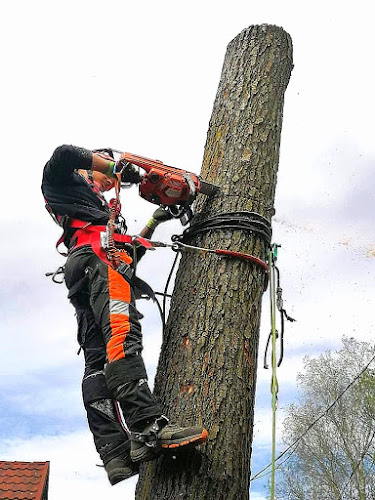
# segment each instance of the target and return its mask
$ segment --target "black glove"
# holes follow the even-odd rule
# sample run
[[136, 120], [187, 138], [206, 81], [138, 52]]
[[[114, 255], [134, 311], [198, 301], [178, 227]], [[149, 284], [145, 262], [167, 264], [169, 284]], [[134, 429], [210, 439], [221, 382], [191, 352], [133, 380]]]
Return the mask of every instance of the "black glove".
[[148, 228], [152, 231], [154, 231], [159, 224], [163, 222], [167, 221], [173, 218], [173, 216], [165, 209], [161, 207], [159, 207], [153, 214], [151, 218], [146, 225], [147, 229]]
[[152, 217], [159, 223], [161, 223], [172, 219], [173, 217], [168, 210], [164, 209], [163, 207], [159, 207], [153, 214]]
[[118, 168], [116, 163], [116, 169], [122, 172], [121, 173], [121, 182], [126, 183], [138, 184], [142, 181], [142, 177], [139, 173], [137, 169], [129, 162], [124, 162], [120, 160], [118, 163]]

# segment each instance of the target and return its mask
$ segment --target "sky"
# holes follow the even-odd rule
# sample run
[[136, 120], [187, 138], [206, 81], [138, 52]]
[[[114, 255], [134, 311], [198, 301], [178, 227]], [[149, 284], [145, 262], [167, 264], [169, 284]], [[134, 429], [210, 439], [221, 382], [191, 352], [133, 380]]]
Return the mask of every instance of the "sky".
[[[283, 451], [281, 435], [285, 406], [298, 398], [297, 373], [303, 369], [303, 359], [340, 346], [344, 335], [363, 341], [374, 341], [373, 295], [374, 291], [375, 240], [373, 187], [375, 183], [373, 125], [375, 115], [372, 11], [370, 2], [324, 2], [217, 0], [181, 2], [157, 1], [17, 1], [0, 6], [2, 59], [1, 123], [3, 152], [0, 265], [1, 361], [0, 460], [51, 461], [50, 498], [56, 500], [85, 494], [93, 500], [134, 498], [135, 478], [111, 487], [99, 463], [85, 419], [79, 390], [84, 358], [77, 356], [76, 325], [72, 306], [67, 301], [64, 285], [55, 285], [44, 275], [64, 263], [53, 247], [61, 232], [44, 209], [40, 186], [43, 166], [58, 145], [66, 143], [92, 148], [109, 146], [159, 160], [199, 174], [211, 113], [227, 45], [239, 32], [253, 24], [277, 24], [291, 35], [294, 48], [294, 68], [286, 94], [273, 228], [274, 241], [282, 245], [279, 254], [285, 308], [297, 321], [286, 326], [284, 361], [278, 373], [280, 387], [277, 433], [277, 451]], [[263, 351], [269, 331], [269, 300], [264, 294], [253, 448], [252, 473], [270, 462], [271, 413], [270, 372], [263, 369]], [[152, 384], [161, 340], [161, 327], [156, 308], [147, 302], [139, 304], [144, 317], [145, 360]], [[157, 289], [162, 289], [174, 256], [162, 248], [145, 258], [139, 272]], [[135, 187], [122, 195], [123, 209], [131, 232], [137, 233], [156, 207], [140, 199]], [[166, 241], [181, 229], [178, 222], [168, 222], [154, 235]], [[252, 484], [251, 499], [266, 499], [265, 481]]]

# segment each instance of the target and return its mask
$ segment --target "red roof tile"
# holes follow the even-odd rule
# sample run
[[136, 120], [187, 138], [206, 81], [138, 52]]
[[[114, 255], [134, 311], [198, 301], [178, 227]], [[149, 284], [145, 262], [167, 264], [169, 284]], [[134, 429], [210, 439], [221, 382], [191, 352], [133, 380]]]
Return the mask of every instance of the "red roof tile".
[[49, 462], [12, 462], [0, 461], [0, 500], [42, 500], [43, 493], [48, 484]]

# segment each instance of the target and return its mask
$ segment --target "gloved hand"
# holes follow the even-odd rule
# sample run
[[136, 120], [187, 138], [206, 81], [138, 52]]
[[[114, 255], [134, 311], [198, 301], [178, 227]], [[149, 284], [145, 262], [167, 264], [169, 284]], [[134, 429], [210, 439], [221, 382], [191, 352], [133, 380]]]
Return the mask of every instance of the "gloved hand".
[[162, 207], [158, 207], [155, 211], [152, 216], [158, 223], [161, 223], [172, 219], [173, 217], [168, 210], [167, 210]]
[[151, 218], [146, 225], [146, 227], [150, 229], [152, 231], [154, 231], [157, 226], [161, 223], [172, 219], [174, 217], [167, 210], [162, 207], [159, 207], [153, 214]]
[[129, 162], [125, 162], [120, 159], [115, 165], [114, 170], [114, 174], [121, 171], [121, 182], [128, 183], [137, 184], [141, 182], [142, 178], [137, 169]]

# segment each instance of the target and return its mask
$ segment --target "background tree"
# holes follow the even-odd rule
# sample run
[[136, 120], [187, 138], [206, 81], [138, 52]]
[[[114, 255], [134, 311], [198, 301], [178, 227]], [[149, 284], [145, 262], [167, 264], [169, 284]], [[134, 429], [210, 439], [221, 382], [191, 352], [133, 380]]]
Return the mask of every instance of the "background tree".
[[[175, 460], [162, 457], [142, 468], [136, 494], [139, 499], [245, 500], [249, 495], [250, 463], [260, 316], [265, 270], [242, 260], [190, 253], [183, 254], [176, 281], [155, 383], [155, 392], [163, 403], [167, 415], [181, 424], [201, 423], [209, 430], [209, 439], [199, 452]], [[213, 198], [199, 197], [196, 206], [199, 215], [192, 222], [228, 212], [256, 211], [269, 222], [272, 216], [278, 164], [284, 95], [292, 68], [292, 43], [288, 34], [277, 26], [260, 25], [244, 29], [228, 46], [208, 132], [202, 170], [202, 177], [220, 186], [222, 192]], [[188, 243], [192, 245], [251, 253], [265, 260], [267, 247], [263, 239], [247, 231], [229, 228], [196, 235]]]
[[375, 354], [375, 346], [344, 337], [342, 350], [334, 353], [329, 351], [319, 357], [305, 360], [305, 370], [298, 378], [302, 393], [300, 405], [291, 405], [287, 410], [287, 416], [284, 422], [284, 441], [288, 445], [294, 442], [309, 426], [318, 417], [337, 399], [337, 403], [313, 426], [298, 444], [295, 452], [282, 468], [283, 479], [280, 498], [302, 500], [320, 499], [331, 500], [358, 499], [362, 500], [375, 498], [375, 400], [374, 396], [375, 382], [375, 361], [371, 364], [341, 398], [338, 397], [358, 375]]

